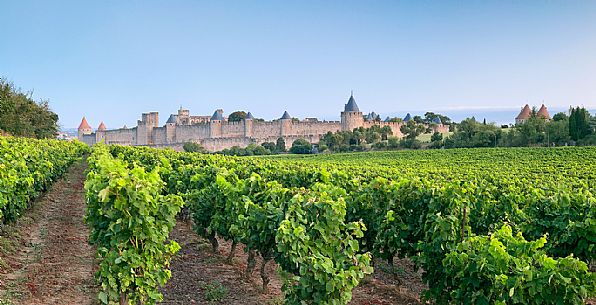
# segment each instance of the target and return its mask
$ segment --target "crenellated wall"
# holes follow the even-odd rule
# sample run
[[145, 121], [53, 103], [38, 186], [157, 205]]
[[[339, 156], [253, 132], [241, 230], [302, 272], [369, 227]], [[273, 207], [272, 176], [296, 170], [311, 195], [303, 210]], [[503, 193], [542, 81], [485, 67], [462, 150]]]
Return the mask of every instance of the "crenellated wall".
[[210, 137], [210, 129], [209, 125], [205, 124], [201, 124], [197, 125], [193, 125], [175, 126], [175, 138], [177, 143], [191, 142], [194, 140], [204, 139]]
[[[160, 147], [171, 147], [177, 150], [182, 150], [183, 143], [190, 142], [201, 143], [208, 151], [218, 151], [235, 146], [244, 147], [252, 143], [259, 144], [266, 142], [276, 142], [279, 137], [283, 138], [286, 144], [286, 148], [290, 148], [293, 142], [298, 139], [305, 139], [312, 143], [318, 143], [327, 132], [349, 131], [361, 127], [369, 128], [373, 126], [390, 127], [395, 137], [404, 137], [400, 130], [403, 123], [393, 122], [365, 121], [360, 111], [347, 111], [341, 112], [341, 121], [322, 121], [312, 118], [299, 121], [292, 119], [282, 119], [266, 122], [252, 119], [248, 119], [237, 122], [229, 122], [225, 119], [217, 120], [207, 116], [190, 116], [189, 110], [179, 109], [175, 122], [167, 123], [163, 126], [159, 126], [159, 117], [157, 112], [143, 113], [142, 119], [138, 121], [137, 127], [94, 132], [79, 129], [79, 139], [90, 145], [103, 141], [108, 144], [133, 145]], [[448, 126], [442, 125], [430, 125], [434, 130], [443, 133], [448, 133]]]
[[236, 137], [244, 137], [245, 131], [245, 126], [244, 121], [240, 121], [236, 122], [222, 122], [221, 127], [221, 137], [225, 138]]
[[401, 131], [400, 129], [403, 124], [404, 123], [398, 122], [386, 122], [364, 121], [363, 123], [363, 127], [368, 128], [369, 128], [376, 125], [381, 127], [382, 128], [386, 126], [390, 127], [392, 131], [392, 136], [400, 138], [404, 136]]
[[104, 139], [106, 144], [130, 145], [137, 145], [137, 128], [126, 129], [122, 128], [122, 129], [109, 130], [105, 131], [105, 135]]
[[322, 122], [295, 122], [291, 124], [290, 132], [284, 134], [284, 136], [302, 136], [319, 135], [323, 135], [329, 132], [336, 132], [341, 130], [341, 123], [338, 121], [331, 121], [329, 122], [326, 121]]
[[219, 151], [225, 149], [230, 148], [234, 146], [245, 147], [252, 143], [254, 143], [251, 139], [243, 137], [237, 138], [212, 138], [204, 139], [199, 142], [203, 147], [209, 151]]
[[280, 121], [274, 121], [270, 122], [253, 122], [252, 137], [257, 139], [266, 138], [272, 136], [279, 137], [280, 133], [281, 127]]

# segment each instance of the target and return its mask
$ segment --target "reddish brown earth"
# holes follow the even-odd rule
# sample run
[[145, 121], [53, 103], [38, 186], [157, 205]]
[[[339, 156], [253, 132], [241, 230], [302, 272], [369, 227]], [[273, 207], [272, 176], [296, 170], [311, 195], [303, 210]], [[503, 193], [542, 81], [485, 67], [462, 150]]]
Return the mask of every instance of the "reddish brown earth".
[[[267, 272], [271, 280], [268, 293], [262, 293], [262, 282], [258, 271], [262, 261], [257, 256], [257, 264], [251, 278], [247, 281], [243, 277], [246, 266], [247, 255], [241, 246], [238, 246], [231, 264], [226, 262], [232, 244], [219, 239], [219, 248], [217, 253], [213, 253], [209, 243], [194, 233], [189, 222], [179, 220], [170, 237], [178, 242], [182, 248], [171, 262], [172, 277], [162, 290], [164, 294], [164, 304], [240, 304], [244, 305], [271, 304], [284, 304], [281, 289], [282, 283], [275, 264], [271, 261], [267, 266]], [[420, 304], [417, 295], [424, 287], [417, 272], [413, 271], [413, 266], [408, 260], [395, 260], [393, 271], [383, 262], [378, 262], [373, 275], [366, 278], [362, 284], [353, 291], [352, 305], [377, 305], [394, 304], [398, 305], [415, 304]], [[207, 294], [214, 296], [209, 301]]]
[[5, 264], [0, 264], [0, 304], [94, 304], [96, 299], [96, 289], [93, 278], [94, 270], [94, 250], [88, 243], [89, 230], [84, 223], [85, 206], [83, 185], [85, 177], [86, 162], [76, 162], [69, 170], [63, 179], [56, 181], [48, 191], [32, 203], [33, 207], [15, 223], [3, 229], [0, 257]]

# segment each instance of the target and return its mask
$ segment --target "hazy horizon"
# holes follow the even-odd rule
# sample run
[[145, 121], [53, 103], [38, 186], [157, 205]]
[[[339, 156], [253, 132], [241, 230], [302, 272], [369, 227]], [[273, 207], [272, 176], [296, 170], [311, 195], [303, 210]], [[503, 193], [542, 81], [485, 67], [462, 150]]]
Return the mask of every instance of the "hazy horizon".
[[[562, 1], [423, 1], [352, 1], [248, 2], [236, 1], [216, 2], [198, 1], [89, 2], [63, 1], [55, 2], [19, 1], [0, 3], [0, 17], [4, 22], [5, 45], [0, 49], [0, 75], [26, 91], [34, 90], [34, 99], [48, 99], [52, 108], [60, 117], [60, 125], [66, 128], [76, 127], [84, 115], [94, 129], [102, 120], [110, 128], [135, 125], [142, 112], [159, 111], [161, 124], [182, 105], [194, 114], [211, 115], [215, 109], [222, 108], [228, 114], [236, 110], [245, 110], [265, 119], [277, 119], [286, 109], [292, 116], [337, 119], [352, 89], [361, 111], [403, 117], [407, 112], [421, 114], [427, 111], [452, 114], [454, 120], [464, 113], [496, 122], [509, 124], [522, 106], [546, 104], [551, 112], [577, 105], [596, 109], [596, 93], [593, 82], [596, 60], [596, 2]], [[510, 121], [503, 122], [511, 110], [514, 114]]]

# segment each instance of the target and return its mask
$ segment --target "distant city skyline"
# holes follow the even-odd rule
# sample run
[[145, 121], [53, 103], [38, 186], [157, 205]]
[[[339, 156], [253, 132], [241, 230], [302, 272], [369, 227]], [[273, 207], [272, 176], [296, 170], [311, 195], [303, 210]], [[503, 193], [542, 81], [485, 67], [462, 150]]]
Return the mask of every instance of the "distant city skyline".
[[276, 2], [208, 1], [140, 2], [15, 1], [0, 3], [0, 18], [3, 22], [4, 44], [0, 51], [0, 75], [26, 91], [32, 90], [34, 99], [48, 99], [51, 107], [60, 117], [60, 124], [66, 128], [77, 127], [84, 115], [94, 129], [103, 120], [109, 129], [135, 125], [142, 112], [159, 111], [161, 124], [182, 105], [194, 114], [209, 115], [220, 107], [228, 114], [236, 110], [245, 110], [268, 120], [279, 118], [286, 109], [294, 117], [318, 117], [322, 119], [339, 119], [337, 112], [346, 103], [352, 89], [362, 111], [402, 117], [407, 113], [441, 112], [459, 120], [457, 116], [467, 114], [493, 121], [501, 123], [507, 112], [516, 113], [527, 103], [539, 107], [543, 102], [553, 114], [575, 105], [596, 109], [596, 92], [593, 79], [596, 66], [596, 2], [582, 1], [324, 1]]

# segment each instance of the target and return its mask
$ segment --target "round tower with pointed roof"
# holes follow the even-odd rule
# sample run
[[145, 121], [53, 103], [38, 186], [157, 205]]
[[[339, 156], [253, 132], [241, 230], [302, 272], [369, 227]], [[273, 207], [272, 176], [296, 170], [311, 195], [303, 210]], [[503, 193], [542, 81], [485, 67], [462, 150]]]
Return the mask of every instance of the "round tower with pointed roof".
[[102, 142], [103, 141], [105, 137], [106, 127], [103, 121], [102, 121], [98, 127], [95, 134], [96, 138], [95, 142], [98, 143]]
[[290, 133], [292, 129], [292, 118], [287, 111], [284, 111], [284, 112], [282, 116], [279, 121], [280, 121], [281, 126], [280, 127], [280, 136], [284, 136], [290, 134]]
[[546, 106], [543, 103], [540, 108], [536, 115], [539, 118], [541, 118], [545, 120], [550, 120], [551, 118]]
[[247, 137], [252, 137], [253, 135], [253, 122], [254, 118], [251, 112], [248, 112], [246, 116], [243, 121], [244, 125], [244, 136]]
[[83, 135], [88, 135], [92, 133], [92, 129], [90, 125], [88, 123], [85, 117], [83, 117], [81, 122], [78, 128], [78, 139], [82, 141], [83, 137]]
[[221, 109], [217, 109], [212, 116], [209, 122], [210, 132], [210, 137], [213, 138], [218, 138], [222, 136], [222, 122], [224, 121], [223, 114], [223, 110]]
[[528, 104], [526, 104], [522, 109], [521, 111], [515, 119], [515, 123], [518, 124], [524, 123], [526, 121], [530, 118], [531, 114], [531, 110]]
[[342, 131], [351, 131], [356, 128], [358, 128], [364, 125], [364, 119], [362, 113], [359, 109], [352, 93], [347, 104], [345, 104], [344, 110], [341, 114], [341, 127]]

